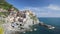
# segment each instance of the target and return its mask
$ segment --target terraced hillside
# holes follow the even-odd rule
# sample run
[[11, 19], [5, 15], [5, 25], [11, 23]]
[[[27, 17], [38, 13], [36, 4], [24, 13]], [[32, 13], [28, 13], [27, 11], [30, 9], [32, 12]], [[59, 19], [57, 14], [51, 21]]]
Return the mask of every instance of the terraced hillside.
[[[12, 8], [14, 8], [15, 11], [18, 11], [17, 7], [16, 9], [15, 7], [4, 0], [0, 0], [0, 16], [3, 15], [5, 16], [9, 14], [8, 10]], [[2, 11], [1, 12], [1, 10], [2, 10]]]

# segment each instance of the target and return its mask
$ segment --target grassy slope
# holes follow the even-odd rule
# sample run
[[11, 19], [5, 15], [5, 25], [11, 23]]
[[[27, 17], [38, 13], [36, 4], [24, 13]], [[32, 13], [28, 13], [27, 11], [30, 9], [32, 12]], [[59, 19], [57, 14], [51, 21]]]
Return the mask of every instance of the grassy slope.
[[19, 10], [18, 9], [14, 7], [12, 6], [14, 5], [12, 5], [8, 3], [4, 0], [0, 0], [0, 8], [6, 9], [7, 10], [11, 8], [13, 8], [11, 7], [15, 8], [15, 10]]
[[5, 9], [3, 10], [7, 10], [7, 12], [0, 12], [0, 17], [2, 15], [7, 16], [9, 14], [8, 11], [10, 8], [14, 8], [17, 12], [19, 10], [16, 8], [15, 7], [4, 0], [0, 0], [0, 8]]

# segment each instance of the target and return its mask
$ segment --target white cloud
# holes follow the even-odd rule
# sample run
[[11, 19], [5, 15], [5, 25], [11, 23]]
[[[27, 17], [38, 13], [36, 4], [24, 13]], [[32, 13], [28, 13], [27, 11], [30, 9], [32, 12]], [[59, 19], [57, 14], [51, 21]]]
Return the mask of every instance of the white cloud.
[[[27, 10], [25, 9], [31, 10], [36, 13], [37, 16], [40, 17], [60, 17], [60, 6], [55, 5], [51, 4], [49, 6], [45, 7], [24, 7], [23, 10]], [[21, 10], [22, 10], [22, 9], [21, 8]]]
[[47, 8], [54, 10], [60, 10], [60, 6], [50, 4]]

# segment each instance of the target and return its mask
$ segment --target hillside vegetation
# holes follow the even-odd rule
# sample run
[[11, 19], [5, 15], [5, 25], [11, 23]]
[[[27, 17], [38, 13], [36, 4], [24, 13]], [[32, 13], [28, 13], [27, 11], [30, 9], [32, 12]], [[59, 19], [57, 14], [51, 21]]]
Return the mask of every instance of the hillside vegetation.
[[0, 16], [3, 15], [3, 16], [7, 16], [9, 14], [8, 10], [12, 8], [14, 8], [15, 11], [20, 11], [12, 5], [7, 2], [4, 0], [0, 0], [0, 9], [6, 10], [8, 12], [1, 12], [0, 10]]
[[15, 10], [19, 10], [16, 8], [15, 7], [4, 0], [0, 0], [0, 8], [6, 9], [7, 10], [11, 8], [14, 8]]

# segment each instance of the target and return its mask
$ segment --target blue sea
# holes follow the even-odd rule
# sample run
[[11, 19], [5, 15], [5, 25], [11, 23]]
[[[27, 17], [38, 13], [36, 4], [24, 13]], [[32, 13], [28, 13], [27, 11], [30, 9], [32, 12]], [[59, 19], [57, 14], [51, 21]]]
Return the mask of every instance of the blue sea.
[[50, 30], [46, 28], [41, 26], [37, 26], [36, 29], [37, 27], [37, 31], [27, 32], [24, 34], [60, 34], [60, 18], [40, 18], [38, 19], [46, 24], [47, 24], [57, 27], [55, 29], [51, 30]]

